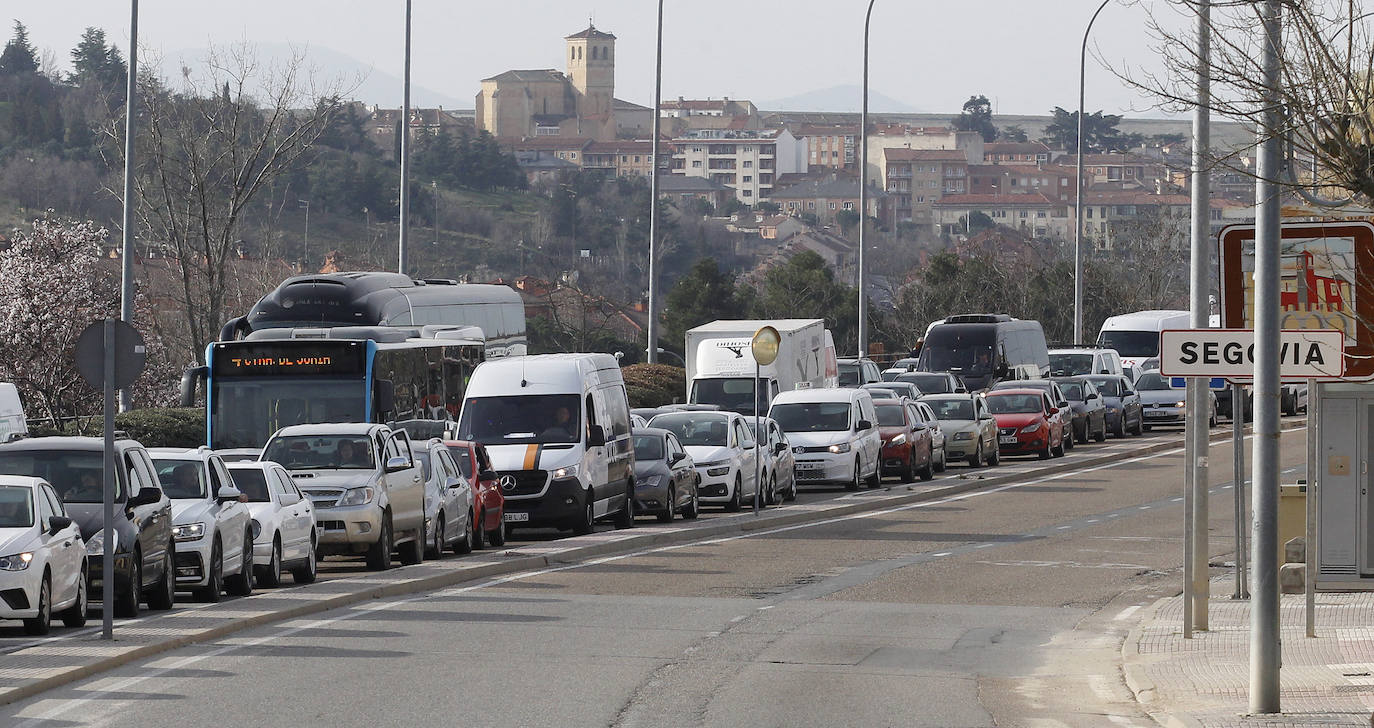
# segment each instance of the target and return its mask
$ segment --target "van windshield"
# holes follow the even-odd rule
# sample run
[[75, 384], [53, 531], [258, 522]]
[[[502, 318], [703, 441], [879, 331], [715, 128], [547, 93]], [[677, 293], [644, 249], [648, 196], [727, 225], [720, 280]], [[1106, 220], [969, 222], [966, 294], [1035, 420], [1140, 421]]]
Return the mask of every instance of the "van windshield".
[[919, 361], [919, 370], [930, 372], [958, 370], [965, 373], [986, 374], [992, 372], [996, 330], [992, 325], [957, 325], [936, 327], [924, 343]]
[[579, 398], [576, 394], [551, 394], [469, 398], [463, 407], [459, 426], [460, 438], [488, 445], [513, 444], [558, 444], [579, 442], [581, 432]]
[[1107, 330], [1100, 333], [1098, 343], [1101, 347], [1115, 349], [1121, 356], [1136, 358], [1157, 356], [1159, 352], [1159, 345], [1160, 335], [1158, 331]]
[[846, 401], [834, 402], [791, 403], [775, 405], [769, 413], [785, 432], [827, 432], [844, 431], [850, 429], [850, 403]]

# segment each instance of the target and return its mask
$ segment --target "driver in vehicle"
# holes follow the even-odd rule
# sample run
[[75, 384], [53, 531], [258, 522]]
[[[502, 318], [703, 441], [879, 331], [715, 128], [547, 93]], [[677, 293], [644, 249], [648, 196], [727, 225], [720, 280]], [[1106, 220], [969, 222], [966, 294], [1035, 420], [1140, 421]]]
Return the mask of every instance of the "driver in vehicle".
[[357, 445], [353, 440], [341, 440], [337, 447], [337, 461], [340, 467], [360, 467], [367, 468], [370, 464], [366, 447]]
[[548, 427], [541, 435], [541, 439], [545, 439], [566, 440], [572, 438], [571, 425], [571, 413], [567, 406], [558, 406], [554, 411], [553, 420]]

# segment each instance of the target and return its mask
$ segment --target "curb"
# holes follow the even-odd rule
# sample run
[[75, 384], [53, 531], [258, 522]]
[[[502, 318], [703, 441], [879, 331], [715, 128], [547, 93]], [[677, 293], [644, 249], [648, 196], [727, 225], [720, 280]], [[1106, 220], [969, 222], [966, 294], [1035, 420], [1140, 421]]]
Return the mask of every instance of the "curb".
[[[151, 643], [6, 690], [0, 697], [0, 706], [11, 704], [138, 660], [191, 645], [212, 641], [247, 629], [349, 606], [365, 601], [431, 591], [471, 581], [555, 565], [575, 563], [589, 557], [638, 550], [648, 546], [669, 545], [733, 533], [743, 533], [829, 519], [942, 498], [1026, 479], [1035, 479], [1070, 471], [1182, 448], [1182, 442], [1168, 442], [1047, 465], [1034, 471], [955, 480], [960, 482], [915, 493], [893, 493], [889, 496], [837, 505], [820, 510], [772, 511], [756, 518], [749, 514], [715, 519], [702, 525], [582, 545], [569, 538], [570, 548], [544, 555], [526, 555], [485, 563], [478, 563], [449, 571], [397, 582], [367, 586], [356, 591], [227, 622], [200, 632]], [[1306, 424], [1306, 419], [1285, 421], [1280, 431], [1294, 430]], [[1221, 432], [1210, 436], [1213, 441], [1231, 438], [1231, 432]], [[1127, 683], [1141, 704], [1140, 694], [1127, 672]], [[485, 551], [492, 556], [518, 551]], [[1152, 614], [1164, 600], [1151, 607]], [[1131, 634], [1140, 629], [1138, 621]]]
[[1202, 728], [1201, 724], [1186, 716], [1179, 716], [1150, 709], [1157, 696], [1157, 685], [1150, 678], [1141, 664], [1142, 657], [1138, 651], [1138, 642], [1143, 632], [1142, 625], [1154, 620], [1155, 616], [1168, 600], [1178, 598], [1176, 594], [1155, 601], [1140, 614], [1128, 632], [1121, 649], [1122, 671], [1125, 684], [1132, 693], [1137, 704], [1143, 712], [1158, 724], [1167, 728]]

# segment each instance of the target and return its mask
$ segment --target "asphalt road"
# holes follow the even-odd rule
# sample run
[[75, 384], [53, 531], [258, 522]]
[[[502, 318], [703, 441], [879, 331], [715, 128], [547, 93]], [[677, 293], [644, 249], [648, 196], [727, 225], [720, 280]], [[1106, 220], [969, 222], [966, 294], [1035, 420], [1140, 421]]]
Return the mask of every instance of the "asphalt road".
[[[217, 643], [187, 647], [0, 709], [0, 725], [140, 726], [228, 720], [245, 725], [605, 725], [616, 726], [741, 725], [1066, 726], [1149, 725], [1122, 684], [1117, 663], [1120, 634], [1132, 609], [1179, 589], [1182, 552], [1182, 455], [1171, 452], [890, 509], [882, 512], [662, 547], [528, 572], [398, 600], [375, 602], [240, 633]], [[1214, 562], [1228, 557], [1232, 532], [1230, 484], [1214, 482], [1210, 549]], [[1282, 436], [1284, 467], [1302, 464], [1304, 440], [1302, 430]], [[1212, 462], [1229, 463], [1229, 445], [1213, 443]]]

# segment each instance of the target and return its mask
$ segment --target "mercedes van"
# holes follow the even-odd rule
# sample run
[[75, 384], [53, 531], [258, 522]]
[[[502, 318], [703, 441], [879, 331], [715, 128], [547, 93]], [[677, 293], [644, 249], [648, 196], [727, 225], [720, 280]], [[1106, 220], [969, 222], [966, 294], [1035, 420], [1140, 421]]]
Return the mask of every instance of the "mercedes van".
[[574, 353], [510, 357], [484, 362], [473, 371], [459, 419], [459, 438], [485, 445], [505, 498], [506, 527], [552, 527], [590, 534], [596, 520], [613, 516], [617, 528], [632, 527], [634, 518], [633, 449], [627, 391], [616, 359], [608, 354]]

